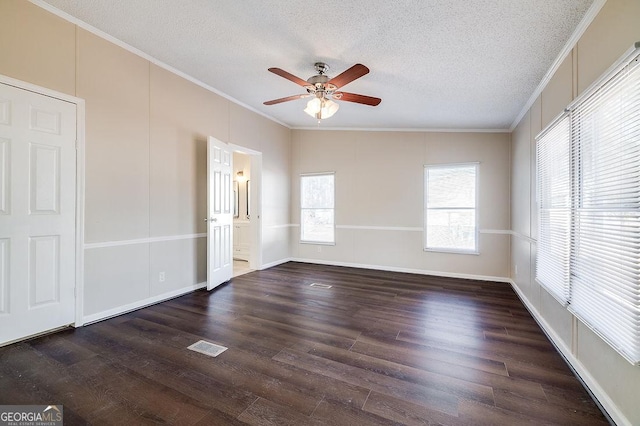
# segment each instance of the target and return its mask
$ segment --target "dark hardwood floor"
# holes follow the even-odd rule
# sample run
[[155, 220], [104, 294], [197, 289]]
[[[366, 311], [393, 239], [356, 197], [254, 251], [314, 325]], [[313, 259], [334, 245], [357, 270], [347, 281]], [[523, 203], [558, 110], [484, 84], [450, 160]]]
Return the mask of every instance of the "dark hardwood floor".
[[[213, 292], [200, 291], [95, 324], [0, 348], [0, 404], [64, 404], [65, 425], [91, 424], [266, 425], [367, 425], [390, 424], [427, 425], [519, 425], [523, 424], [604, 425], [608, 422], [507, 284], [294, 263], [240, 276]], [[187, 346], [202, 339], [230, 348], [215, 359], [189, 350]], [[330, 289], [309, 286], [313, 282], [331, 285]]]

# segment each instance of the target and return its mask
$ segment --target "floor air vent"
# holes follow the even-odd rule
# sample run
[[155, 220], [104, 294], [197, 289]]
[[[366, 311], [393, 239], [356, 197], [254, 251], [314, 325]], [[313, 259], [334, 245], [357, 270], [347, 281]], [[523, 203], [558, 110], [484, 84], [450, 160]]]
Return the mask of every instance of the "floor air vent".
[[315, 287], [327, 289], [332, 288], [332, 286], [330, 285], [319, 283], [314, 283], [310, 284], [311, 287]]
[[202, 340], [201, 340], [193, 344], [188, 347], [190, 350], [204, 354], [209, 356], [216, 357], [229, 348], [218, 345]]

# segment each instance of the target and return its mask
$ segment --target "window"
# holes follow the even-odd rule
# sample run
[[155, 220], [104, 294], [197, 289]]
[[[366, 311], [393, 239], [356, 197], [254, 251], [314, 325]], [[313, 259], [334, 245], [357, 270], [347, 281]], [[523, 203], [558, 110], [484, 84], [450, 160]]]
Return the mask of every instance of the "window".
[[424, 168], [424, 185], [425, 191], [424, 198], [425, 210], [424, 214], [425, 226], [425, 250], [458, 252], [463, 253], [477, 253], [477, 185], [478, 163], [468, 163], [464, 164], [440, 165], [429, 165]]
[[545, 283], [546, 288], [561, 304], [566, 305], [569, 299], [569, 265], [571, 198], [571, 125], [569, 116], [565, 115], [558, 123], [541, 136], [537, 142], [537, 186], [539, 217], [538, 224], [538, 247], [536, 272], [538, 280]]
[[300, 239], [304, 243], [335, 244], [334, 211], [335, 198], [334, 181], [335, 173], [325, 173], [323, 174], [309, 174], [301, 176], [301, 230]]
[[634, 365], [640, 362], [640, 68], [637, 49], [630, 60], [626, 60], [604, 79], [570, 105], [566, 114], [555, 122], [537, 138], [537, 158], [539, 209], [540, 217], [536, 279], [568, 307], [571, 312]]

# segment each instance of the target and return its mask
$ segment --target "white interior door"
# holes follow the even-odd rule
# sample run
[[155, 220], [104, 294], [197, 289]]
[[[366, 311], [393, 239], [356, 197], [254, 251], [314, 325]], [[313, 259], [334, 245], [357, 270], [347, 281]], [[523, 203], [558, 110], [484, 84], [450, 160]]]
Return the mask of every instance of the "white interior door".
[[210, 136], [208, 142], [208, 214], [207, 221], [208, 225], [207, 280], [207, 289], [210, 290], [221, 284], [230, 280], [233, 272], [232, 254], [233, 248], [233, 240], [232, 231], [233, 227], [232, 180], [232, 152], [228, 145]]
[[9, 342], [73, 323], [75, 318], [75, 277], [76, 105], [0, 83], [0, 344]]

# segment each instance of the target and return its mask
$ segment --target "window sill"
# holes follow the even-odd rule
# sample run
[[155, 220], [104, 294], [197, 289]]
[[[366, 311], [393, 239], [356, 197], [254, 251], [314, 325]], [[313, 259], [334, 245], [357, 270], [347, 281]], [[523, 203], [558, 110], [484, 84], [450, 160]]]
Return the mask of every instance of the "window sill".
[[444, 253], [449, 254], [475, 255], [480, 255], [479, 251], [473, 250], [457, 250], [453, 249], [435, 248], [424, 248], [423, 250], [426, 252]]
[[306, 241], [300, 240], [299, 242], [300, 244], [317, 245], [330, 246], [334, 246], [337, 244], [334, 242], [326, 242], [310, 241]]

